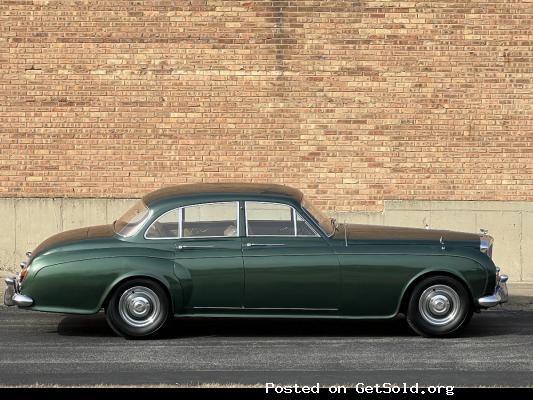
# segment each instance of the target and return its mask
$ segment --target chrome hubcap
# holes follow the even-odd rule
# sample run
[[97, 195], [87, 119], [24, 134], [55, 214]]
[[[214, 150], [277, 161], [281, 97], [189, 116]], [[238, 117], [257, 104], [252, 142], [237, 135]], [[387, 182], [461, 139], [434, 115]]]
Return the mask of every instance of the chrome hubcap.
[[430, 301], [429, 306], [430, 310], [432, 313], [440, 315], [441, 314], [445, 314], [449, 311], [450, 307], [450, 302], [448, 298], [442, 295], [435, 295]]
[[138, 286], [127, 289], [121, 296], [119, 302], [119, 314], [126, 323], [134, 327], [140, 328], [148, 326], [157, 320], [161, 312], [160, 302], [158, 296], [150, 288], [139, 286]]
[[419, 302], [419, 309], [420, 313], [425, 320], [433, 325], [442, 326], [450, 323], [455, 320], [459, 312], [460, 306], [460, 298], [456, 291], [452, 288], [446, 285], [433, 285], [425, 290], [420, 297]]
[[138, 317], [144, 317], [150, 310], [150, 304], [145, 298], [141, 297], [138, 297], [131, 300], [128, 305], [129, 309], [129, 313]]

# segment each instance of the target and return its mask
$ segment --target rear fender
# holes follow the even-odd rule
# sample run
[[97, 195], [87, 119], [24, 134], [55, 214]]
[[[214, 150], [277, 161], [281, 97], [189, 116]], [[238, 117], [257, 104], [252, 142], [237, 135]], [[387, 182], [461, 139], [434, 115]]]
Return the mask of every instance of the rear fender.
[[35, 275], [25, 281], [20, 291], [34, 299], [34, 305], [30, 308], [39, 311], [87, 314], [92, 314], [97, 312], [101, 309], [109, 295], [119, 282], [136, 277], [146, 277], [160, 282], [169, 293], [174, 311], [181, 309], [183, 302], [181, 286], [178, 279], [174, 274], [172, 260], [160, 258], [121, 256], [117, 257], [101, 258], [63, 263], [41, 268]]

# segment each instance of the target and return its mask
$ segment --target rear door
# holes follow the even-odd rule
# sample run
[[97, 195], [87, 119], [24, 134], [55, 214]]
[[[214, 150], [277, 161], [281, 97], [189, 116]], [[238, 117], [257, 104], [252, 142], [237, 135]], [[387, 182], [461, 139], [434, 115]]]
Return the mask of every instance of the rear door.
[[244, 272], [242, 256], [242, 247], [239, 229], [239, 201], [222, 202], [204, 203], [181, 207], [163, 214], [146, 232], [147, 239], [167, 239], [174, 252], [174, 270], [180, 281], [182, 288], [185, 312], [202, 312], [242, 309], [244, 282]]

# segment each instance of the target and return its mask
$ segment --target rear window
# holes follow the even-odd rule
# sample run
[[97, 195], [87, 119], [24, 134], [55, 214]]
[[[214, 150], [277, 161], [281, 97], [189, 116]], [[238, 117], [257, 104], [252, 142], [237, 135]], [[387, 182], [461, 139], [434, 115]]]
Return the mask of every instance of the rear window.
[[117, 220], [115, 221], [114, 225], [114, 229], [117, 234], [124, 237], [128, 237], [134, 234], [143, 223], [149, 214], [149, 208], [141, 201], [136, 203]]

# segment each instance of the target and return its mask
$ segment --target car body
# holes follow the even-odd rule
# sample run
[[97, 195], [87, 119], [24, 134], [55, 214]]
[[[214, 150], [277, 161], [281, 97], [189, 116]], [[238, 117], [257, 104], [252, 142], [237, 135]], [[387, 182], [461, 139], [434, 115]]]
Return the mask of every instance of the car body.
[[[110, 324], [118, 333], [128, 337], [148, 336], [160, 329], [169, 317], [261, 317], [387, 319], [405, 313], [412, 328], [426, 336], [443, 336], [458, 332], [469, 320], [472, 312], [507, 301], [506, 276], [501, 275], [491, 258], [493, 239], [485, 233], [477, 234], [437, 230], [346, 224], [339, 224], [315, 208], [299, 190], [285, 186], [260, 184], [189, 184], [164, 188], [147, 194], [113, 224], [70, 230], [50, 237], [30, 253], [19, 276], [7, 280], [5, 303], [38, 311], [93, 315], [104, 308]], [[456, 307], [453, 323], [444, 323]]]

